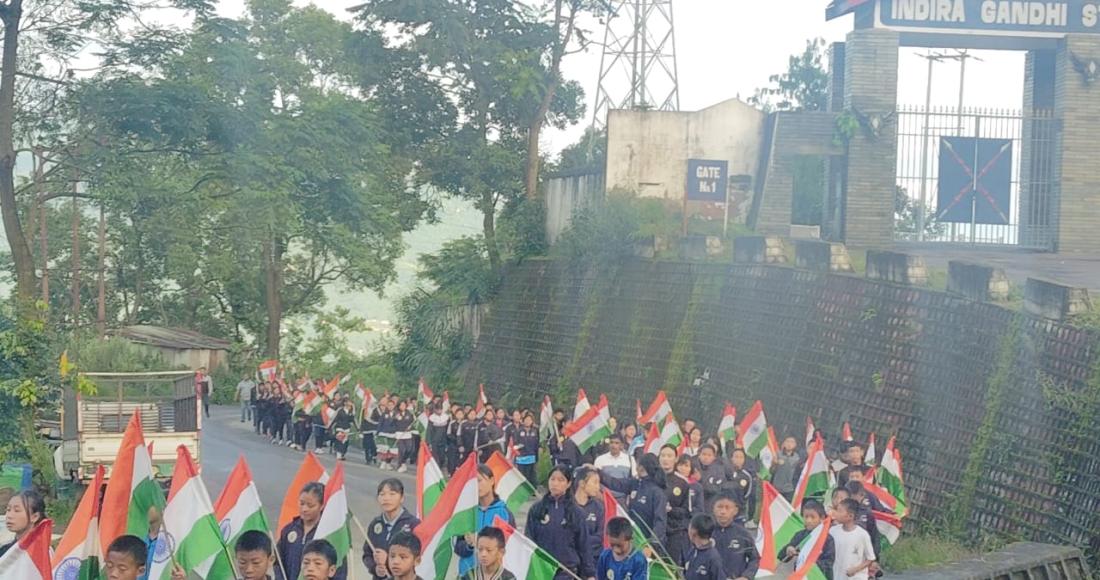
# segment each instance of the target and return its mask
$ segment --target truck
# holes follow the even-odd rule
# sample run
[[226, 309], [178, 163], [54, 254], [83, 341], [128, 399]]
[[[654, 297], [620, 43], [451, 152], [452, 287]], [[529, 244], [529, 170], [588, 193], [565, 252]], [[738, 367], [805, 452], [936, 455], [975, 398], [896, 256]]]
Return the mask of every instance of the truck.
[[160, 372], [83, 372], [82, 376], [96, 385], [96, 393], [90, 396], [72, 392], [66, 392], [61, 419], [62, 442], [53, 457], [59, 474], [75, 481], [85, 481], [93, 476], [98, 465], [104, 465], [107, 478], [122, 442], [123, 435], [133, 413], [139, 410], [146, 444], [150, 446], [154, 475], [161, 480], [172, 476], [179, 445], [185, 445], [197, 463], [200, 459], [201, 406], [195, 391], [194, 374], [190, 371], [164, 371]]

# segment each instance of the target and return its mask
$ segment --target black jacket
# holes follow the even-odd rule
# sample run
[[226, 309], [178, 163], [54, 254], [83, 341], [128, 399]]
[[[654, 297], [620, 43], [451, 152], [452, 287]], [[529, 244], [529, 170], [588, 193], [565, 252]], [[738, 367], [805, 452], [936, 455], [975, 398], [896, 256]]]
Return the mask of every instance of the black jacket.
[[556, 499], [548, 494], [534, 504], [529, 512], [525, 528], [526, 535], [537, 545], [545, 550], [561, 564], [573, 571], [582, 578], [591, 577], [596, 573], [588, 545], [588, 535], [585, 523], [586, 515], [570, 496], [566, 495]]
[[692, 483], [678, 475], [672, 474], [667, 476], [666, 496], [669, 509], [667, 515], [667, 529], [669, 533], [687, 530], [692, 516], [704, 513], [702, 490], [698, 483]]
[[525, 456], [538, 455], [539, 447], [539, 433], [537, 427], [533, 426], [529, 429], [522, 426], [513, 433], [513, 441], [516, 447], [519, 456]]
[[755, 540], [753, 536], [741, 523], [734, 521], [729, 526], [723, 527], [716, 525], [713, 535], [715, 547], [721, 558], [725, 574], [732, 579], [740, 577], [753, 578], [757, 572], [760, 558], [755, 546]]
[[412, 513], [407, 510], [403, 510], [393, 523], [387, 523], [383, 515], [379, 515], [372, 520], [367, 527], [367, 534], [370, 541], [364, 543], [362, 552], [362, 560], [371, 578], [378, 580], [385, 578], [385, 576], [377, 576], [375, 572], [376, 564], [371, 545], [380, 550], [388, 550], [391, 538], [401, 532], [412, 532], [420, 522]]
[[[304, 532], [304, 525], [300, 517], [296, 517], [282, 529], [277, 546], [280, 561], [287, 567], [284, 571], [276, 564], [276, 580], [295, 580], [299, 577], [302, 563], [303, 552], [306, 545], [313, 540], [316, 526], [307, 533]], [[347, 580], [347, 565], [345, 561], [338, 569], [333, 580]]]
[[732, 470], [724, 462], [716, 459], [709, 465], [701, 466], [700, 482], [703, 490], [706, 507], [706, 511], [709, 513], [718, 494], [723, 489], [731, 488]]
[[721, 559], [713, 545], [701, 549], [693, 546], [689, 553], [689, 556], [684, 568], [684, 580], [726, 580], [728, 576], [724, 570]]
[[[817, 566], [823, 573], [828, 580], [832, 580], [833, 576], [833, 566], [835, 559], [835, 547], [833, 538], [829, 535], [829, 530], [823, 530], [827, 537], [824, 544], [823, 549], [817, 560]], [[796, 532], [791, 541], [787, 546], [782, 549], [780, 556], [781, 559], [786, 559], [786, 551], [788, 547], [792, 547], [798, 550], [800, 545], [802, 544], [812, 531], [803, 529]]]
[[665, 490], [651, 479], [628, 479], [624, 480], [607, 477], [601, 473], [601, 483], [610, 490], [630, 495], [626, 506], [631, 516], [649, 538], [663, 545], [665, 543], [668, 511], [668, 501], [665, 494]]
[[584, 514], [585, 520], [585, 525], [588, 536], [588, 546], [594, 564], [598, 560], [599, 556], [603, 549], [603, 545], [605, 514], [605, 507], [599, 499], [595, 498], [590, 498], [588, 502], [582, 506], [578, 506]]

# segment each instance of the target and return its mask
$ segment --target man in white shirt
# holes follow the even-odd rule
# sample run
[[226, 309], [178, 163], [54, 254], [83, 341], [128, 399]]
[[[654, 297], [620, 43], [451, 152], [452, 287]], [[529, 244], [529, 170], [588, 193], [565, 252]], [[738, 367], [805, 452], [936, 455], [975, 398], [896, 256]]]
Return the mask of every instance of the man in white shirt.
[[[606, 477], [623, 480], [633, 477], [635, 473], [635, 464], [633, 458], [624, 451], [624, 444], [622, 438], [619, 434], [613, 434], [609, 439], [609, 451], [597, 457], [594, 462], [594, 467], [600, 471]], [[623, 498], [622, 494], [612, 492], [619, 499]]]
[[859, 502], [849, 498], [841, 501], [834, 513], [834, 522], [838, 524], [831, 527], [830, 534], [834, 541], [835, 557], [833, 568], [833, 580], [853, 579], [858, 580], [868, 580], [870, 566], [875, 562], [875, 553], [869, 534], [855, 522], [860, 510]]
[[236, 386], [235, 398], [240, 404], [241, 413], [240, 418], [240, 422], [251, 421], [253, 411], [251, 406], [252, 402], [252, 389], [256, 388], [256, 384], [247, 374]]

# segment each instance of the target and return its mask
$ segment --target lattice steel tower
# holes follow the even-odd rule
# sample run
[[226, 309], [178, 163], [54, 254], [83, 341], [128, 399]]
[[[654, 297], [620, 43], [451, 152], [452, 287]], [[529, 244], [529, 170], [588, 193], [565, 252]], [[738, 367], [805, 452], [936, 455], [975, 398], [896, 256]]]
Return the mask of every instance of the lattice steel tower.
[[607, 0], [608, 15], [606, 23], [601, 64], [592, 123], [593, 129], [601, 129], [605, 127], [609, 109], [646, 109], [674, 111], [679, 109], [679, 101], [672, 0]]

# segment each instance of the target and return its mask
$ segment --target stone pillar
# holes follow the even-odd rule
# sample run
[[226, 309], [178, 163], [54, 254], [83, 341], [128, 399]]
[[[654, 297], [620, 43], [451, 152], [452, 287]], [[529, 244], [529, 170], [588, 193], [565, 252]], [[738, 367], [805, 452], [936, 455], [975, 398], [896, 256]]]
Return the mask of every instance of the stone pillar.
[[[822, 225], [821, 236], [822, 240], [838, 241], [844, 239], [843, 212], [844, 179], [847, 166], [845, 158], [840, 156], [830, 156], [825, 159], [826, 169], [826, 188], [822, 214]], [[831, 45], [829, 49], [829, 90], [828, 111], [839, 114], [844, 109], [846, 48], [844, 43], [838, 42]]]
[[889, 246], [893, 241], [893, 210], [896, 185], [896, 131], [897, 77], [899, 37], [897, 32], [883, 29], [861, 29], [848, 33], [845, 52], [845, 108], [862, 119], [879, 121], [878, 134], [871, 134], [866, 127], [859, 130], [849, 143], [846, 192], [844, 208], [845, 224], [845, 241], [850, 247]]
[[845, 63], [846, 47], [844, 42], [832, 43], [829, 49], [829, 76], [828, 99], [828, 111], [833, 112], [839, 112], [843, 110], [845, 105]]
[[1057, 251], [1062, 252], [1096, 252], [1100, 245], [1100, 174], [1097, 168], [1096, 136], [1100, 134], [1100, 79], [1088, 80], [1074, 65], [1074, 58], [1083, 61], [1100, 58], [1100, 35], [1069, 34], [1062, 42], [1055, 56], [1055, 88], [1054, 101], [1055, 115], [1061, 123], [1060, 147], [1055, 145], [1055, 171], [1060, 187], [1056, 208], [1057, 218]]
[[1026, 53], [1022, 136], [1020, 156], [1021, 169], [1019, 211], [1019, 244], [1028, 247], [1053, 249], [1055, 238], [1055, 226], [1053, 222], [1055, 187], [1053, 159], [1057, 126], [1053, 116], [1055, 80], [1055, 50], [1033, 50]]

